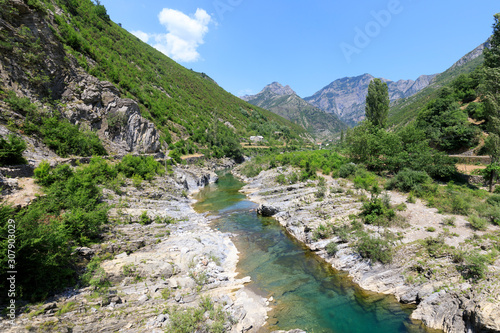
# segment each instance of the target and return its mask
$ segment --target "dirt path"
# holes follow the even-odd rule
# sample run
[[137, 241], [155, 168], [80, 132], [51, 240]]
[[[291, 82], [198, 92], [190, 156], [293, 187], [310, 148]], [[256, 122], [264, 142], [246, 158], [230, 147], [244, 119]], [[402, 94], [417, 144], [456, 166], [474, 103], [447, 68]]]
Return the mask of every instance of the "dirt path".
[[33, 178], [18, 178], [18, 184], [19, 190], [12, 194], [4, 197], [3, 201], [14, 206], [26, 207], [26, 206], [39, 195], [43, 194], [40, 186], [38, 186]]
[[462, 173], [469, 174], [469, 175], [472, 174], [473, 171], [477, 170], [481, 170], [486, 169], [486, 166], [484, 165], [475, 165], [461, 164], [457, 164], [456, 166], [458, 171]]

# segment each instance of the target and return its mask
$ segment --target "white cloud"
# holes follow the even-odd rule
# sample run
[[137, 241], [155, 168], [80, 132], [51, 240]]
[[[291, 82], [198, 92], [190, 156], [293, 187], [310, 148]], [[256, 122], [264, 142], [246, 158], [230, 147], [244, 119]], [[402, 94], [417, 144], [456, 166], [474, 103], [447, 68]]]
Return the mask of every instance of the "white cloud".
[[146, 43], [147, 43], [149, 39], [151, 36], [149, 34], [139, 30], [140, 31], [132, 31], [131, 33], [137, 37], [142, 41]]
[[183, 62], [194, 62], [200, 60], [200, 55], [196, 49], [204, 43], [204, 37], [209, 30], [208, 26], [213, 21], [211, 17], [205, 10], [198, 8], [193, 16], [189, 16], [179, 11], [172, 9], [164, 8], [158, 15], [160, 23], [165, 26], [167, 33], [163, 34], [150, 35], [140, 32], [133, 33], [143, 41], [141, 37], [148, 38], [154, 37], [153, 47], [175, 60]]

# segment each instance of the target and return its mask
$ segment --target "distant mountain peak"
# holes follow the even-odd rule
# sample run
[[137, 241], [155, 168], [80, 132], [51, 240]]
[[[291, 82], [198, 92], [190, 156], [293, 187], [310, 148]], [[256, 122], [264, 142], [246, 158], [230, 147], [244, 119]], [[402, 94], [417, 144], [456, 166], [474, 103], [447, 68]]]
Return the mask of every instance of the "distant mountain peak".
[[261, 92], [270, 91], [277, 95], [283, 96], [286, 95], [291, 95], [296, 94], [292, 88], [288, 85], [284, 86], [277, 82], [273, 82], [265, 87], [264, 88]]
[[271, 111], [301, 126], [317, 138], [331, 138], [342, 130], [347, 128], [347, 125], [342, 122], [336, 115], [328, 113], [308, 103], [297, 95], [292, 88], [288, 86], [284, 86], [277, 82], [274, 82], [263, 88], [261, 92], [255, 95], [239, 97], [252, 104]]

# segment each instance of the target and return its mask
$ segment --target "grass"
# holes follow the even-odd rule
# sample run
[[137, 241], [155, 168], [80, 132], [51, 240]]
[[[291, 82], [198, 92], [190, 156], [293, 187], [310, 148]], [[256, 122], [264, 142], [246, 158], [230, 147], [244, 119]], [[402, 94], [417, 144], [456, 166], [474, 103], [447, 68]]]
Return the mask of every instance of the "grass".
[[228, 312], [224, 312], [221, 305], [215, 305], [213, 301], [207, 297], [202, 297], [200, 303], [197, 307], [190, 307], [182, 309], [175, 307], [170, 308], [165, 311], [169, 314], [170, 320], [166, 331], [172, 333], [189, 333], [196, 332], [219, 333], [223, 333], [229, 330], [229, 329], [235, 322]]

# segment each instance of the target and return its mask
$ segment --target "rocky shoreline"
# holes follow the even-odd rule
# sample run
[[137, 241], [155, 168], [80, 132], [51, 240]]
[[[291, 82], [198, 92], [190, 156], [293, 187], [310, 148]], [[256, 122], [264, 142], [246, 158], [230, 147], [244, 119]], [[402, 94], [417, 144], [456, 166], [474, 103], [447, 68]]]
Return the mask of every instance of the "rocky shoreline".
[[[238, 252], [231, 239], [232, 235], [222, 233], [209, 227], [210, 219], [205, 215], [194, 212], [189, 194], [217, 180], [215, 169], [233, 166], [235, 162], [229, 161], [206, 162], [204, 167], [188, 166], [175, 167], [172, 175], [156, 178], [150, 183], [145, 182], [138, 188], [129, 181], [120, 189], [121, 195], [103, 188], [104, 200], [114, 207], [110, 211], [111, 223], [104, 236], [104, 241], [89, 248], [78, 248], [77, 253], [83, 262], [99, 257], [103, 278], [110, 282], [110, 286], [101, 290], [91, 287], [69, 289], [51, 298], [43, 304], [25, 306], [12, 325], [5, 317], [0, 319], [0, 331], [5, 332], [55, 331], [64, 332], [164, 332], [183, 309], [199, 307], [209, 298], [212, 307], [224, 315], [224, 332], [258, 332], [267, 319], [268, 301], [244, 286], [251, 278], [237, 278], [236, 265], [238, 261]], [[203, 317], [207, 325], [214, 324], [216, 320], [207, 309]]]
[[[405, 203], [406, 209], [401, 214], [410, 225], [403, 228], [393, 227], [390, 231], [399, 235], [394, 258], [391, 264], [383, 264], [362, 258], [353, 248], [356, 239], [346, 241], [334, 234], [326, 239], [315, 239], [314, 232], [322, 223], [340, 227], [350, 222], [350, 216], [359, 214], [362, 203], [358, 198], [367, 195], [345, 180], [326, 177], [326, 192], [323, 198], [319, 199], [317, 181], [309, 181], [291, 185], [281, 185], [276, 182], [276, 176], [294, 171], [280, 168], [263, 171], [256, 177], [248, 178], [240, 174], [238, 166], [232, 173], [247, 184], [241, 191], [249, 196], [249, 200], [260, 204], [259, 211], [263, 215], [274, 216], [279, 222], [293, 237], [302, 242], [336, 269], [348, 272], [353, 281], [366, 290], [395, 296], [399, 302], [417, 304], [417, 308], [412, 315], [412, 319], [421, 321], [428, 328], [452, 333], [471, 332], [500, 332], [500, 265], [498, 261], [489, 267], [491, 274], [480, 284], [472, 284], [454, 270], [451, 258], [425, 258], [425, 264], [421, 264], [417, 255], [421, 249], [421, 240], [432, 236], [431, 232], [446, 230], [442, 221], [447, 217], [439, 214], [436, 209], [428, 208], [420, 202], [413, 204], [406, 202], [406, 196], [396, 192], [387, 192], [393, 205]], [[446, 243], [456, 247], [463, 246], [472, 237], [482, 236], [484, 232], [473, 232], [463, 216], [453, 216], [456, 221], [455, 234], [445, 239]], [[338, 251], [334, 256], [328, 254], [325, 248], [331, 242], [337, 243]], [[374, 226], [364, 226], [374, 235], [383, 232]], [[488, 231], [497, 232], [498, 227], [490, 226]]]

